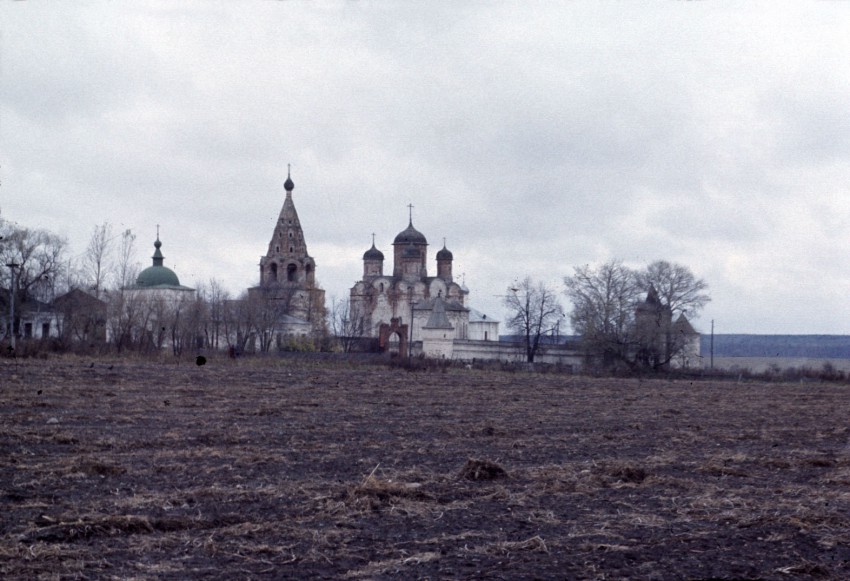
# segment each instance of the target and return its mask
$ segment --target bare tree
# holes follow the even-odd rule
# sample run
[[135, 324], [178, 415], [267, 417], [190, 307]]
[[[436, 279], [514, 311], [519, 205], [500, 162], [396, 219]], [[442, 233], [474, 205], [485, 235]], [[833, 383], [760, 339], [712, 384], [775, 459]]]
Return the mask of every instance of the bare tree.
[[143, 334], [141, 330], [146, 326], [149, 313], [140, 294], [128, 292], [119, 289], [107, 294], [108, 315], [107, 322], [110, 339], [118, 354], [136, 347], [143, 341]]
[[203, 326], [207, 316], [207, 303], [201, 292], [193, 295], [189, 294], [185, 295], [170, 305], [169, 320], [168, 324], [171, 334], [171, 345], [173, 354], [178, 356], [189, 350], [202, 347], [204, 342]]
[[662, 305], [670, 309], [673, 315], [682, 314], [690, 318], [699, 313], [711, 299], [706, 292], [708, 285], [704, 280], [697, 278], [687, 266], [660, 260], [650, 264], [645, 271], [638, 274], [638, 284], [643, 292], [649, 292], [650, 288], [654, 288]]
[[353, 307], [349, 299], [338, 299], [332, 298], [331, 305], [331, 310], [329, 318], [331, 330], [344, 353], [350, 353], [364, 334], [366, 323], [366, 317], [354, 307]]
[[[15, 280], [16, 289], [12, 289], [20, 299], [36, 298], [45, 301], [49, 301], [57, 279], [62, 273], [64, 265], [63, 258], [66, 246], [65, 239], [45, 230], [22, 228], [0, 219], [0, 261], [3, 265], [11, 263], [17, 264]], [[11, 273], [9, 268], [0, 268], [0, 285], [9, 289]]]
[[570, 316], [574, 331], [582, 337], [582, 343], [589, 357], [600, 359], [603, 366], [610, 367], [619, 363], [634, 367], [665, 368], [685, 346], [684, 338], [675, 336], [674, 315], [696, 314], [711, 299], [704, 291], [709, 287], [703, 280], [697, 279], [687, 267], [663, 261], [657, 261], [649, 265], [645, 271], [637, 271], [625, 266], [619, 261], [613, 260], [595, 268], [588, 266], [576, 267], [572, 276], [565, 278], [566, 294], [574, 306]]
[[565, 292], [573, 306], [570, 319], [574, 332], [581, 336], [583, 346], [589, 356], [600, 357], [604, 366], [609, 367], [620, 361], [630, 364], [635, 342], [635, 310], [640, 294], [637, 273], [615, 260], [594, 268], [587, 265], [574, 268], [574, 275], [564, 278]]
[[226, 334], [225, 327], [225, 312], [226, 304], [230, 299], [230, 294], [217, 279], [212, 278], [205, 289], [199, 288], [198, 291], [199, 296], [203, 295], [205, 301], [207, 305], [205, 326], [204, 326], [207, 345], [214, 349], [219, 349], [223, 333]]
[[258, 338], [261, 352], [268, 352], [275, 340], [282, 323], [291, 308], [292, 292], [282, 295], [289, 298], [285, 300], [276, 298], [279, 294], [272, 298], [271, 292], [264, 289], [248, 298], [249, 308], [253, 316], [253, 330]]
[[249, 300], [249, 293], [245, 291], [235, 300], [224, 301], [223, 312], [223, 321], [224, 333], [229, 346], [237, 353], [243, 353], [251, 344], [255, 325], [256, 309], [256, 301]]
[[138, 265], [135, 246], [136, 236], [129, 228], [121, 234], [121, 239], [118, 251], [117, 264], [117, 287], [119, 291], [126, 288], [132, 284], [135, 279], [138, 272]]
[[523, 336], [527, 359], [528, 363], [533, 363], [540, 346], [541, 337], [546, 333], [554, 329], [564, 315], [563, 309], [557, 298], [557, 293], [542, 282], [535, 284], [530, 277], [526, 277], [523, 281], [508, 288], [503, 302], [509, 313], [507, 323], [508, 327]]
[[96, 298], [100, 299], [109, 273], [112, 265], [112, 248], [114, 240], [112, 234], [112, 227], [107, 221], [93, 228], [86, 251], [83, 256], [83, 266], [88, 283]]

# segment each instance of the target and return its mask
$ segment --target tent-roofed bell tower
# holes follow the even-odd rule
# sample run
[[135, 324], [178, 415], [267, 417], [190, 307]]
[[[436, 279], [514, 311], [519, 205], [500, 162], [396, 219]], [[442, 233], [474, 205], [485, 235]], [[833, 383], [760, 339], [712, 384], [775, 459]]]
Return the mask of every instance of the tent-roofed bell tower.
[[291, 169], [283, 186], [286, 192], [285, 199], [269, 244], [267, 254], [260, 259], [260, 286], [265, 287], [282, 283], [298, 283], [312, 286], [315, 282], [315, 263], [308, 253], [303, 231], [294, 204], [292, 195], [294, 184], [291, 178]]
[[286, 314], [304, 319], [311, 322], [319, 316], [315, 313], [321, 312], [323, 318], [324, 306], [324, 291], [316, 286], [315, 273], [315, 261], [308, 253], [305, 238], [293, 200], [294, 183], [291, 177], [291, 168], [288, 168], [288, 175], [284, 184], [285, 198], [271, 237], [266, 254], [260, 258], [260, 285], [251, 290], [255, 293], [261, 290], [266, 298], [286, 303]]

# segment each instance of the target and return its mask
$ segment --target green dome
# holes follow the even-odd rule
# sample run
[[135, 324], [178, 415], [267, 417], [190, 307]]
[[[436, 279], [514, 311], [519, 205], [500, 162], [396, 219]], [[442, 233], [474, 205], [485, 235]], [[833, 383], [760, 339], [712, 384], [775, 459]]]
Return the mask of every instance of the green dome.
[[162, 265], [164, 258], [160, 249], [162, 245], [157, 234], [157, 239], [154, 244], [155, 248], [155, 252], [153, 256], [153, 265], [143, 270], [138, 276], [136, 282], [136, 287], [141, 287], [148, 288], [166, 286], [180, 286], [179, 280], [176, 274], [170, 269]]
[[138, 276], [136, 282], [136, 286], [149, 288], [166, 285], [167, 286], [180, 286], [179, 280], [176, 274], [169, 268], [162, 266], [150, 266], [142, 271]]

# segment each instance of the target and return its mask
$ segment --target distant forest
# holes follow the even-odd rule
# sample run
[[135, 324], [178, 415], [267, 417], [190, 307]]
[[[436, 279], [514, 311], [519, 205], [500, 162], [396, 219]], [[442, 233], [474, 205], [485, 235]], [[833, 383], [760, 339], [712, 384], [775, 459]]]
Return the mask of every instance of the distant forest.
[[[850, 359], [850, 335], [767, 335], [745, 334], [715, 334], [714, 339], [714, 356], [719, 357], [768, 357], [791, 358], [841, 359]], [[548, 336], [541, 337], [542, 344], [566, 344], [577, 348], [581, 338], [565, 335], [554, 337]], [[708, 358], [711, 353], [711, 336], [704, 333], [701, 337], [701, 355]], [[513, 335], [501, 335], [500, 341], [521, 342], [524, 337]]]
[[[838, 335], [763, 335], [741, 334], [716, 334], [714, 338], [714, 356], [719, 357], [779, 357], [788, 358], [792, 357], [850, 359], [850, 336]], [[701, 337], [701, 354], [705, 358], [711, 354], [711, 336], [704, 333]]]

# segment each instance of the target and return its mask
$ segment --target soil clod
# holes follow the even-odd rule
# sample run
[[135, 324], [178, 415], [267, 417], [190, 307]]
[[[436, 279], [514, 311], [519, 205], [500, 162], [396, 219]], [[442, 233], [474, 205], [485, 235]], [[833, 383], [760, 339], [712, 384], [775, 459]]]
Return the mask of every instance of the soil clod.
[[493, 462], [485, 460], [469, 459], [460, 471], [459, 477], [474, 481], [492, 480], [507, 477], [507, 471], [499, 465]]

